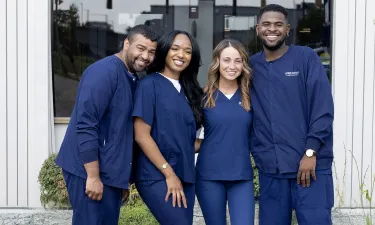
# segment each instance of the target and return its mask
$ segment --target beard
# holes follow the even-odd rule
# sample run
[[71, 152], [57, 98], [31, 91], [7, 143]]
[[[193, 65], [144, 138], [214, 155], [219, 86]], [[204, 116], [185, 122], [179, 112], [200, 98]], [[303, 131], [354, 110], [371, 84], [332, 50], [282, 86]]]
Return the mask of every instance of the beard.
[[272, 46], [268, 45], [266, 40], [264, 39], [262, 39], [262, 43], [265, 48], [270, 51], [275, 51], [279, 49], [285, 42], [287, 37], [286, 36], [286, 35], [274, 45]]
[[147, 62], [145, 66], [143, 68], [139, 67], [138, 67], [136, 62], [138, 58], [130, 55], [128, 54], [130, 53], [126, 54], [125, 59], [126, 64], [128, 67], [129, 72], [132, 73], [140, 72], [144, 71], [147, 67], [149, 63]]

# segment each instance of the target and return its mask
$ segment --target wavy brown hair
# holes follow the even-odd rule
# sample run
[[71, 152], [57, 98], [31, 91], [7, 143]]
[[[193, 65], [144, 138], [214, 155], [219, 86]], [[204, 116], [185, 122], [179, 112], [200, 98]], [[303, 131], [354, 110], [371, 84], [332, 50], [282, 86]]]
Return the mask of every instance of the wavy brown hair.
[[243, 65], [243, 69], [240, 75], [237, 79], [240, 90], [241, 95], [242, 107], [247, 111], [249, 111], [251, 107], [250, 100], [250, 91], [251, 87], [252, 71], [248, 63], [249, 55], [242, 43], [236, 40], [227, 38], [221, 41], [215, 48], [213, 52], [213, 59], [208, 72], [208, 81], [206, 95], [204, 99], [204, 107], [212, 108], [215, 107], [215, 102], [217, 95], [214, 100], [214, 96], [215, 91], [219, 89], [219, 83], [220, 75], [219, 71], [220, 65], [220, 57], [223, 50], [228, 47], [233, 47], [239, 52], [242, 59]]

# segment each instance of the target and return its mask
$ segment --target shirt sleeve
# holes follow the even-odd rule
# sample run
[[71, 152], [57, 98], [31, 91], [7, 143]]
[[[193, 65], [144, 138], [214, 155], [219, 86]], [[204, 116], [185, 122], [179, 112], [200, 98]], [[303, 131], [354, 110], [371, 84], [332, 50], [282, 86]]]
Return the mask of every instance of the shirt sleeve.
[[84, 77], [81, 81], [80, 87], [78, 91], [78, 95], [76, 107], [76, 116], [77, 120], [76, 124], [76, 128], [78, 143], [78, 147], [81, 159], [84, 164], [98, 160], [99, 155], [99, 142], [98, 131], [100, 122], [112, 98], [115, 84], [112, 84], [117, 81], [111, 80], [110, 76], [113, 76], [105, 66], [94, 66], [88, 68], [84, 73]]
[[152, 126], [154, 118], [155, 108], [155, 89], [154, 84], [152, 80], [146, 79], [142, 79], [144, 80], [141, 80], [138, 86], [136, 91], [135, 98], [133, 113], [133, 117], [138, 117], [143, 119], [148, 125]]
[[331, 135], [334, 116], [334, 112], [333, 99], [331, 90], [331, 86], [328, 80], [328, 77], [319, 57], [315, 52], [311, 52], [310, 55], [307, 67], [308, 69], [306, 86], [307, 92], [307, 102], [309, 127], [306, 144], [306, 149], [312, 149], [318, 152], [321, 146], [325, 144], [325, 139]]

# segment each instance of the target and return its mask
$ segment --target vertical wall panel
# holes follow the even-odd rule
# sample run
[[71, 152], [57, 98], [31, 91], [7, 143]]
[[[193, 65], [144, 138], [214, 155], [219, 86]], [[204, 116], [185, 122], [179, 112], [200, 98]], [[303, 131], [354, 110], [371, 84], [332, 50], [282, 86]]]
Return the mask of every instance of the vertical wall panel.
[[28, 107], [28, 139], [28, 149], [30, 153], [28, 159], [28, 167], [29, 189], [29, 205], [31, 201], [37, 201], [33, 197], [34, 195], [39, 194], [38, 191], [33, 183], [36, 178], [36, 173], [39, 171], [32, 171], [37, 166], [33, 163], [33, 159], [35, 159], [36, 148], [34, 147], [38, 140], [37, 134], [33, 133], [36, 129], [37, 123], [35, 120], [35, 111], [32, 106], [36, 104], [35, 99], [35, 94], [36, 90], [35, 84], [36, 76], [35, 72], [36, 68], [33, 58], [35, 58], [36, 50], [35, 46], [36, 44], [36, 33], [35, 29], [36, 25], [35, 19], [30, 19], [36, 17], [36, 6], [37, 2], [34, 0], [28, 0], [28, 50], [27, 52], [29, 61], [28, 68], [28, 98], [29, 102]]
[[6, 31], [7, 19], [7, 0], [0, 0], [0, 32], [0, 50], [0, 103], [3, 107], [0, 107], [0, 180], [3, 182], [0, 182], [0, 207], [3, 207], [7, 205], [7, 109], [6, 105], [7, 99], [7, 58], [6, 54], [7, 44], [7, 35]]
[[365, 45], [364, 47], [365, 39], [365, 17], [364, 15], [366, 2], [362, 0], [357, 0], [355, 7], [356, 11], [355, 24], [355, 41], [354, 45], [355, 49], [354, 56], [354, 69], [353, 73], [354, 77], [354, 81], [353, 85], [354, 87], [353, 126], [353, 148], [352, 179], [352, 206], [358, 206], [362, 205], [360, 196], [361, 196], [360, 184], [361, 184], [364, 173], [363, 163], [362, 159], [364, 147], [363, 137], [364, 127], [364, 95], [363, 97], [364, 89], [364, 67]]
[[[351, 1], [347, 0], [342, 0], [338, 5], [338, 1], [334, 1], [333, 9], [335, 13], [333, 13], [333, 28], [332, 73], [332, 81], [334, 100], [335, 113], [334, 130], [334, 172], [333, 170], [335, 189], [335, 207], [341, 207], [350, 202], [351, 192], [351, 174], [350, 165], [351, 159], [348, 154], [345, 154], [345, 149], [351, 149], [351, 129], [352, 123], [351, 119], [352, 115], [352, 100], [348, 99], [352, 96], [352, 82], [348, 75], [348, 71], [351, 70], [348, 56], [353, 55], [349, 53], [348, 42], [349, 34], [353, 33], [349, 28], [350, 24], [354, 26], [354, 19], [352, 19], [349, 5]], [[354, 43], [354, 37], [352, 39]]]
[[51, 143], [50, 131], [52, 126], [49, 112], [51, 105], [49, 99], [49, 86], [51, 75], [49, 72], [49, 49], [48, 42], [50, 33], [49, 20], [50, 1], [28, 0], [28, 122], [28, 152], [29, 150], [28, 158], [29, 200], [29, 207], [40, 207], [40, 192], [38, 180], [38, 175], [41, 167], [45, 159], [47, 159]]
[[[363, 94], [364, 100], [364, 107], [363, 122], [364, 120], [363, 129], [363, 145], [362, 166], [362, 170], [363, 174], [362, 178], [364, 183], [364, 189], [371, 192], [371, 188], [372, 184], [371, 180], [373, 180], [372, 164], [373, 148], [373, 128], [374, 110], [373, 112], [374, 104], [374, 49], [370, 46], [374, 46], [374, 39], [373, 35], [374, 31], [374, 25], [372, 22], [372, 15], [371, 11], [375, 8], [369, 8], [372, 4], [370, 0], [365, 0], [367, 1], [365, 11], [364, 9], [365, 24], [365, 28], [364, 35], [365, 33], [364, 50], [364, 90]], [[370, 206], [369, 202], [364, 195], [362, 196], [364, 203], [363, 205], [367, 207]]]
[[[375, 37], [374, 26], [375, 12], [372, 10], [375, 6], [375, 2], [370, 0], [356, 1], [342, 0], [334, 2], [335, 6], [334, 10], [333, 39], [334, 48], [332, 61], [334, 78], [333, 77], [335, 108], [334, 137], [335, 165], [335, 173], [336, 207], [346, 207], [359, 208], [369, 206], [369, 203], [361, 192], [360, 183], [364, 183], [364, 190], [371, 191], [372, 181], [374, 178], [374, 144], [375, 136], [374, 123], [375, 115], [374, 92], [375, 82], [374, 65]], [[349, 152], [345, 156], [343, 146], [345, 146]], [[372, 205], [375, 203], [374, 196]], [[344, 188], [345, 183], [348, 186]]]
[[[352, 193], [353, 187], [352, 180], [353, 174], [352, 166], [354, 162], [352, 156], [354, 147], [353, 132], [354, 122], [353, 124], [354, 116], [354, 109], [353, 111], [354, 103], [354, 80], [355, 76], [353, 76], [355, 68], [353, 63], [355, 59], [355, 51], [354, 47], [355, 41], [355, 32], [352, 31], [355, 26], [356, 20], [355, 6], [356, 2], [349, 0], [347, 5], [348, 9], [347, 12], [347, 16], [349, 20], [347, 24], [343, 23], [343, 25], [349, 27], [348, 32], [345, 34], [348, 42], [346, 45], [348, 49], [346, 57], [347, 57], [347, 64], [343, 64], [344, 62], [338, 61], [338, 66], [348, 65], [345, 72], [347, 73], [347, 79], [346, 92], [344, 89], [344, 94], [341, 98], [345, 96], [347, 99], [346, 111], [347, 116], [346, 120], [347, 124], [346, 134], [347, 142], [343, 143], [345, 152], [346, 166], [346, 170], [345, 177], [343, 177], [343, 183], [347, 185], [344, 192], [345, 204], [351, 204], [352, 200]], [[336, 24], [341, 22], [337, 21], [336, 20]], [[343, 162], [337, 161], [341, 164]], [[337, 97], [340, 98], [339, 94]], [[339, 55], [337, 53], [335, 56]], [[339, 36], [336, 38], [340, 38]], [[337, 78], [340, 79], [340, 77]]]
[[18, 106], [18, 206], [23, 207], [28, 206], [28, 172], [27, 168], [28, 164], [28, 118], [27, 119], [28, 111], [28, 97], [27, 92], [28, 88], [27, 84], [28, 80], [28, 60], [27, 56], [28, 48], [27, 15], [28, 17], [27, 8], [28, 4], [27, 0], [18, 0], [17, 16], [18, 16], [17, 20], [18, 34], [17, 38], [18, 42], [18, 89], [18, 100], [17, 98]]
[[7, 102], [6, 106], [7, 110], [7, 119], [8, 123], [7, 130], [7, 156], [8, 164], [7, 162], [8, 180], [8, 206], [15, 207], [18, 205], [18, 177], [17, 179], [18, 171], [18, 139], [17, 130], [18, 126], [17, 111], [17, 95], [18, 97], [17, 89], [18, 71], [17, 66], [18, 62], [17, 55], [17, 0], [9, 0], [7, 3], [7, 32], [6, 30], [7, 38]]

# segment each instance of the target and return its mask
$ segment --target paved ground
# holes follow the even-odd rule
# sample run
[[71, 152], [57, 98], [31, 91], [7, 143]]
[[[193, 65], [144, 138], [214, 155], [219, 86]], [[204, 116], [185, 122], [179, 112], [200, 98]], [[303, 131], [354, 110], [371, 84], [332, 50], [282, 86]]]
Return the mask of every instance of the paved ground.
[[[57, 210], [31, 209], [0, 209], [0, 225], [71, 225], [71, 211], [67, 210]], [[352, 212], [342, 213], [334, 209], [332, 216], [334, 225], [366, 225], [365, 218], [362, 214], [357, 212], [353, 213]], [[205, 224], [198, 205], [197, 206], [194, 213], [194, 225], [203, 225]], [[373, 220], [375, 222], [375, 216]]]

